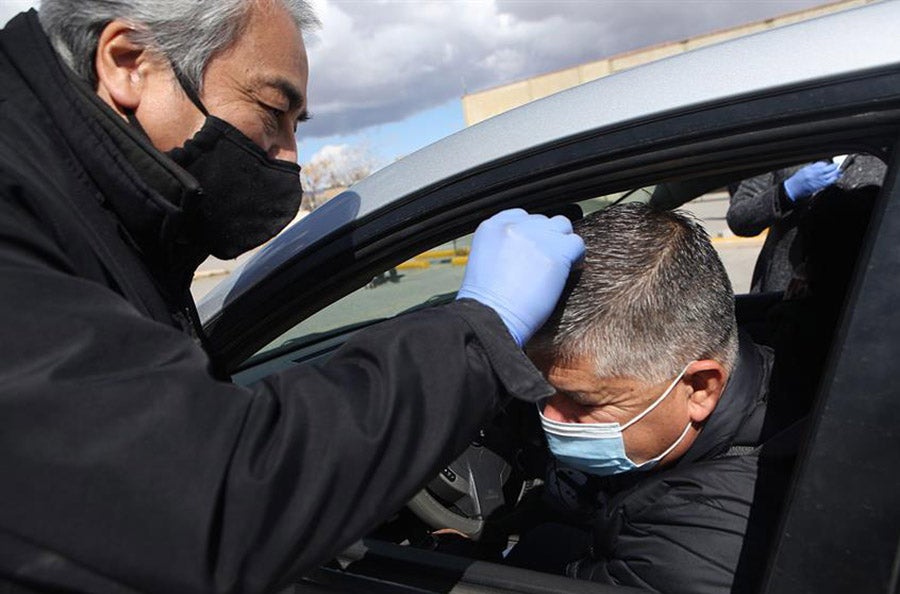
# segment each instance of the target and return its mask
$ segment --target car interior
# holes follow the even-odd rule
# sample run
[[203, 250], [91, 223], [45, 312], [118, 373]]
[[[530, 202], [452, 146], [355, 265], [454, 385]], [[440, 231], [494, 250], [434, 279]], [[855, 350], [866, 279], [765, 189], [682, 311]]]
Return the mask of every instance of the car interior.
[[[398, 511], [361, 541], [309, 576], [312, 583], [345, 591], [373, 591], [372, 579], [391, 584], [390, 591], [450, 591], [460, 580], [488, 588], [504, 588], [532, 592], [622, 591], [622, 588], [579, 582], [561, 576], [564, 558], [585, 552], [585, 526], [572, 525], [571, 548], [558, 542], [549, 547], [547, 566], [555, 569], [514, 566], [506, 560], [522, 536], [542, 525], [550, 517], [560, 520], [558, 510], [548, 509], [543, 494], [553, 488], [566, 496], [568, 476], [557, 472], [549, 483], [547, 468], [553, 466], [533, 406], [513, 400], [489, 421], [459, 458], [443, 468], [405, 508]], [[826, 189], [811, 199], [809, 213], [799, 231], [808, 250], [803, 277], [795, 279], [783, 292], [735, 294], [737, 324], [756, 342], [773, 348], [776, 359], [773, 376], [792, 376], [791, 397], [773, 395], [773, 415], [798, 421], [800, 427], [814, 404], [817, 389], [853, 280], [855, 264], [866, 246], [866, 230], [881, 188], [875, 184], [849, 190]], [[285, 331], [247, 360], [234, 378], [237, 383], [248, 383], [289, 364], [321, 362], [355, 331], [402, 313], [451, 301], [460, 283], [471, 234], [465, 234], [426, 248], [416, 268], [397, 261], [382, 262], [381, 272], [371, 281]], [[728, 200], [729, 189], [744, 179], [779, 168], [861, 150], [860, 146], [836, 145], [788, 160], [762, 160], [752, 166], [728, 167], [705, 174], [686, 177], [663, 176], [661, 181], [596, 196], [586, 187], [576, 201], [551, 201], [550, 205], [531, 209], [550, 215], [562, 214], [573, 220], [622, 201], [642, 201], [660, 209], [687, 208], [693, 200]], [[887, 148], [869, 144], [865, 151], [887, 163]], [[809, 372], [790, 375], [780, 370], [801, 367]]]
[[[564, 126], [554, 135], [556, 114], [540, 110], [550, 131], [539, 144], [524, 139], [463, 168], [419, 167], [439, 162], [463, 140], [484, 142], [521, 124], [529, 109], [499, 116], [496, 125], [482, 124], [389, 166], [313, 212], [252, 266], [223, 288], [203, 321], [212, 360], [238, 384], [246, 384], [296, 364], [321, 364], [355, 332], [408, 311], [448, 302], [461, 284], [469, 240], [478, 223], [506, 207], [579, 218], [618, 201], [640, 200], [662, 209], [691, 208], [714, 195], [726, 200], [729, 186], [766, 172], [841, 155], [868, 154], [888, 165], [884, 184], [818, 195], [802, 230], [809, 254], [801, 277], [778, 293], [735, 294], [738, 326], [756, 341], [775, 349], [776, 368], [804, 367], [774, 408], [783, 417], [811, 420], [798, 440], [793, 481], [783, 508], [776, 542], [752, 544], [767, 560], [765, 593], [876, 591], [899, 592], [896, 448], [897, 402], [889, 361], [896, 360], [900, 318], [895, 314], [900, 263], [895, 247], [900, 238], [896, 145], [900, 132], [900, 71], [889, 65], [764, 86], [736, 95], [724, 92], [683, 105], [673, 102], [653, 112], [634, 111], [628, 118], [581, 129]], [[413, 500], [358, 542], [305, 578], [297, 591], [402, 592], [620, 592], [626, 588], [579, 581], [554, 573], [509, 565], [506, 560], [541, 520], [540, 494], [553, 486], [546, 481], [547, 454], [533, 407], [513, 401], [482, 427], [466, 451], [427, 481]], [[604, 110], [602, 93], [597, 94], [584, 108]], [[571, 124], [572, 113], [558, 118]]]

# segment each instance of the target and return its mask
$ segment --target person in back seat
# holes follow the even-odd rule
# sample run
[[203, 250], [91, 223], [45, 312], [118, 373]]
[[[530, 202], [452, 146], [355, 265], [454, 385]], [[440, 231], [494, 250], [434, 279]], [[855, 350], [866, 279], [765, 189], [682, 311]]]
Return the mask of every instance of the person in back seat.
[[682, 213], [657, 211], [639, 203], [609, 207], [575, 224], [587, 247], [584, 266], [571, 281], [553, 316], [528, 345], [528, 354], [558, 392], [538, 406], [540, 419], [551, 455], [544, 496], [552, 522], [525, 533], [506, 559], [511, 564], [546, 570], [550, 558], [583, 539], [583, 549], [573, 556], [564, 571], [572, 577], [670, 592], [728, 592], [746, 586], [751, 590], [760, 574], [794, 456], [792, 431], [769, 424], [763, 432], [773, 354], [738, 331], [730, 282], [721, 261], [700, 224]]

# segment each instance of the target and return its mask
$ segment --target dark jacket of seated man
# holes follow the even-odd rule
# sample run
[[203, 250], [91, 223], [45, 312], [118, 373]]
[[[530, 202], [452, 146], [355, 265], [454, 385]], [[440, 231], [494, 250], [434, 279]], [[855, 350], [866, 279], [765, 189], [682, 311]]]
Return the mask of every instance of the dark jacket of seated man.
[[[544, 494], [569, 525], [527, 533], [509, 556], [510, 563], [535, 567], [541, 550], [571, 551], [565, 572], [573, 577], [664, 592], [710, 592], [755, 591], [760, 579], [796, 448], [795, 430], [782, 431], [789, 422], [773, 423], [765, 418], [772, 352], [737, 334], [731, 286], [723, 266], [702, 227], [683, 214], [653, 211], [642, 204], [613, 206], [579, 222], [577, 231], [586, 242], [585, 264], [570, 286], [551, 320], [529, 345], [528, 352], [558, 393], [539, 406], [541, 422], [553, 459]], [[547, 540], [556, 538], [568, 544], [558, 547]]]

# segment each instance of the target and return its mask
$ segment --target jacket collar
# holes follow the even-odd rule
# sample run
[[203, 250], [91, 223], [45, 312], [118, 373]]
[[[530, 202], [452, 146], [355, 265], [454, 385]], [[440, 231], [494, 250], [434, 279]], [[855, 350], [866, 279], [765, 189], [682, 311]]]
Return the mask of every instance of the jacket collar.
[[718, 404], [707, 420], [694, 443], [675, 465], [688, 464], [697, 460], [713, 457], [727, 451], [730, 446], [736, 444], [754, 444], [758, 442], [765, 412], [772, 358], [770, 351], [755, 344], [748, 335], [740, 332], [737, 360]]
[[14, 17], [0, 35], [0, 47], [38, 98], [54, 122], [56, 130], [100, 191], [99, 202], [104, 203], [118, 216], [132, 243], [157, 273], [163, 271], [170, 280], [185, 286], [196, 267], [206, 256], [186, 238], [184, 211], [195, 201], [199, 191], [199, 184], [110, 108], [58, 58], [40, 24], [35, 10]]

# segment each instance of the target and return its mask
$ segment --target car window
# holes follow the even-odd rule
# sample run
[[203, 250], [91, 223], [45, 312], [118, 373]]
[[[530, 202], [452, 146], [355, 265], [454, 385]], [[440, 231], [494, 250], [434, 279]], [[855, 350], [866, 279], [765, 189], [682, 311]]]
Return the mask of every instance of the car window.
[[[461, 284], [471, 245], [472, 234], [468, 234], [445, 244], [438, 245], [416, 257], [375, 275], [369, 283], [317, 312], [285, 332], [259, 351], [256, 356], [279, 350], [287, 346], [298, 347], [331, 335], [387, 319], [416, 308], [444, 303], [452, 300]], [[635, 201], [647, 202], [653, 194], [653, 186], [587, 199], [578, 203], [583, 213], [588, 214], [616, 202]]]
[[[377, 274], [365, 285], [322, 309], [286, 331], [255, 354], [254, 358], [290, 347], [294, 348], [383, 320], [414, 309], [448, 302], [453, 299], [462, 281], [473, 237], [469, 234], [432, 248], [424, 253]], [[576, 203], [584, 216], [618, 202], [648, 202], [660, 208], [677, 208], [691, 214], [704, 225], [729, 275], [735, 295], [760, 291], [753, 286], [757, 262], [766, 239], [766, 226], [757, 229], [750, 224], [732, 229], [734, 221], [729, 225], [728, 212], [734, 200], [733, 194], [746, 179], [716, 176], [641, 187], [626, 191], [589, 198]], [[800, 163], [782, 170], [793, 172], [805, 164]], [[749, 211], [746, 216], [752, 219], [758, 215]]]
[[288, 330], [261, 350], [258, 354], [269, 352], [288, 344], [299, 345], [342, 331], [392, 317], [400, 313], [424, 304], [449, 300], [460, 286], [471, 243], [471, 235], [467, 235], [451, 242], [439, 245], [409, 260], [376, 275], [365, 285], [314, 314]]

